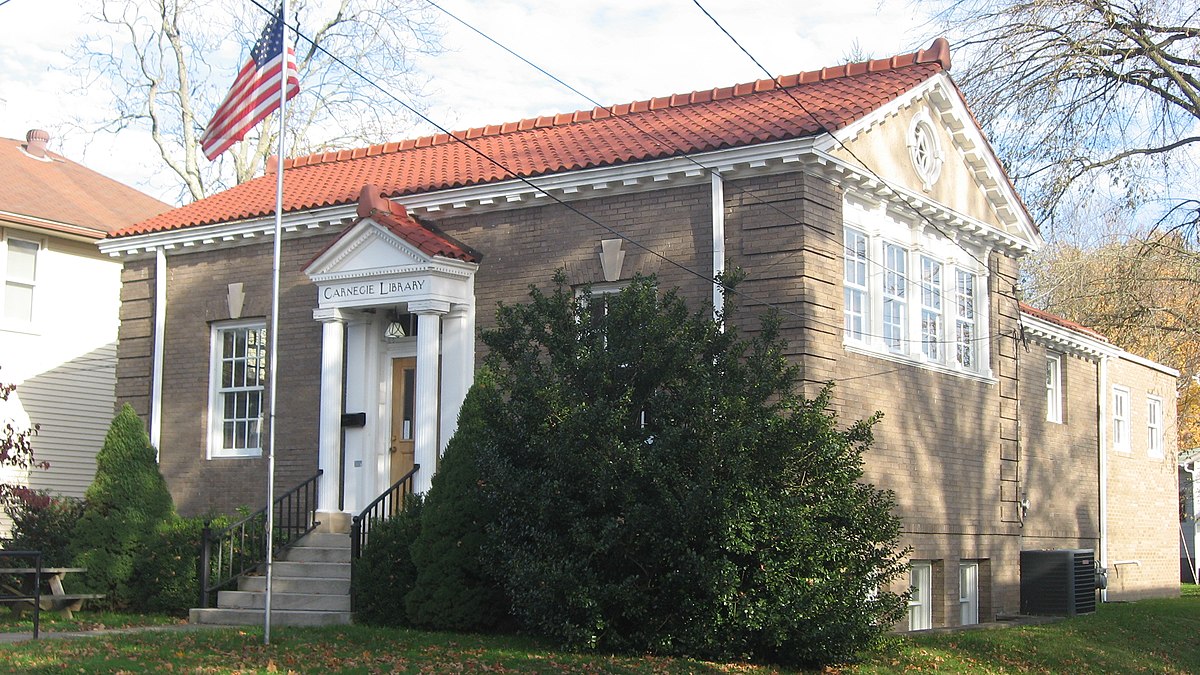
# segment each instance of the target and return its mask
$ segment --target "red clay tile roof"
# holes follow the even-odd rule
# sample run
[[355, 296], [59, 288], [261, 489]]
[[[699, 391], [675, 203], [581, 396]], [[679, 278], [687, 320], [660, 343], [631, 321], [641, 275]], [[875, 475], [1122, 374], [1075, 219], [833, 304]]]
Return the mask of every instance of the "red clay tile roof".
[[[857, 121], [950, 66], [949, 44], [940, 37], [929, 50], [815, 71], [757, 82], [473, 129], [454, 134], [511, 171], [528, 177], [796, 138], [837, 130]], [[363, 185], [373, 184], [392, 197], [511, 179], [512, 175], [444, 133], [417, 139], [285, 160], [284, 212], [353, 203]], [[275, 178], [269, 174], [112, 234], [126, 236], [259, 217], [274, 213]], [[669, 139], [670, 147], [655, 139]]]
[[1048, 322], [1073, 331], [1085, 334], [1093, 338], [1108, 342], [1108, 339], [1100, 333], [1090, 328], [1043, 310], [1035, 308], [1023, 302], [1019, 303], [1020, 311], [1024, 312]]
[[[357, 212], [359, 219], [356, 223], [369, 218], [391, 231], [430, 256], [441, 256], [469, 262], [479, 262], [480, 256], [473, 250], [431, 227], [422, 224], [408, 214], [404, 206], [390, 200], [377, 186], [365, 185], [361, 190]], [[347, 228], [343, 234], [348, 233], [351, 228]], [[336, 244], [337, 239], [330, 246]]]
[[46, 152], [47, 161], [32, 157], [24, 152], [25, 141], [0, 137], [0, 211], [15, 215], [14, 219], [33, 224], [37, 221], [23, 221], [21, 217], [49, 220], [64, 225], [53, 229], [91, 236], [115, 231], [169, 210], [171, 206], [54, 153]]

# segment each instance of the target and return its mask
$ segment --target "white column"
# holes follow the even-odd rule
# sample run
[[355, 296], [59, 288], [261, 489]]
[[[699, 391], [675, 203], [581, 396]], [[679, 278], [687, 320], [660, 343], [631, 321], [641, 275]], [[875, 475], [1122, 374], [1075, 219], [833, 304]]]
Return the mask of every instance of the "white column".
[[438, 453], [438, 401], [440, 334], [441, 316], [450, 311], [449, 303], [441, 301], [420, 301], [408, 303], [408, 312], [418, 314], [417, 339], [417, 362], [415, 380], [416, 389], [415, 406], [415, 430], [414, 441], [415, 461], [420, 467], [414, 478], [414, 492], [425, 493], [431, 486], [432, 477], [436, 469]]
[[371, 387], [377, 378], [372, 368], [375, 363], [371, 353], [374, 347], [372, 340], [373, 329], [372, 316], [365, 314], [348, 315], [346, 343], [345, 413], [368, 412], [366, 427], [348, 428], [344, 430], [344, 510], [353, 516], [375, 495], [371, 493], [375, 484], [373, 473], [374, 465], [367, 460], [372, 456], [371, 447], [376, 425], [370, 407], [373, 401]]
[[346, 517], [339, 508], [338, 500], [341, 484], [341, 415], [343, 411], [343, 362], [345, 351], [345, 318], [342, 312], [336, 309], [316, 309], [313, 314], [315, 320], [322, 322], [322, 348], [319, 425], [318, 466], [322, 471], [317, 498], [317, 518], [321, 523], [321, 530], [341, 531]]
[[443, 332], [441, 402], [439, 453], [443, 453], [457, 427], [459, 414], [471, 381], [467, 352], [467, 341], [471, 339], [473, 330], [468, 321], [468, 306], [455, 304], [444, 320]]

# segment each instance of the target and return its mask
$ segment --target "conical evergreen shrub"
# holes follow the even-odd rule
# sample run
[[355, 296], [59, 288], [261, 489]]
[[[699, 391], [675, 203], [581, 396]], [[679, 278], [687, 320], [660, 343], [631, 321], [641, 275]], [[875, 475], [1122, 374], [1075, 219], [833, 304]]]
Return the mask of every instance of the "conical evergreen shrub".
[[414, 587], [405, 597], [408, 617], [413, 625], [441, 630], [474, 631], [491, 631], [501, 626], [509, 616], [508, 604], [493, 566], [485, 562], [486, 532], [493, 514], [483, 500], [482, 479], [476, 461], [478, 448], [490, 435], [483, 418], [483, 389], [477, 385], [470, 390], [461, 409], [457, 431], [448, 444], [432, 482], [421, 516], [421, 530], [409, 550], [417, 571]]
[[143, 423], [130, 405], [125, 404], [112, 422], [103, 446], [97, 456], [96, 476], [86, 492], [84, 513], [74, 528], [74, 558], [76, 566], [87, 568], [81, 582], [89, 592], [106, 594], [104, 600], [97, 602], [99, 606], [120, 609], [134, 604], [136, 594], [131, 584], [138, 564], [161, 524], [175, 516], [173, 502], [155, 459], [155, 450], [151, 445]]

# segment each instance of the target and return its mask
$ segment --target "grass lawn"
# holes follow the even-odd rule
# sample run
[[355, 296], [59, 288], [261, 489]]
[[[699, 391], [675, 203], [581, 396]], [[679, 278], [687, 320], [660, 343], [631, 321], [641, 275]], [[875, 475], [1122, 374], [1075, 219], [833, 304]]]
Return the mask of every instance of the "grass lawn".
[[[262, 646], [261, 629], [222, 629], [137, 633], [68, 640], [46, 640], [0, 646], [0, 672], [40, 673], [65, 672], [103, 673], [124, 672], [253, 673], [295, 672], [384, 673], [739, 673], [760, 674], [793, 672], [768, 666], [707, 663], [681, 659], [583, 654], [548, 649], [524, 638], [459, 635], [355, 626], [317, 629], [274, 628], [270, 647]], [[827, 673], [859, 674], [925, 672], [976, 673], [1200, 673], [1200, 591], [1188, 586], [1183, 598], [1103, 605], [1096, 614], [1046, 625], [889, 638], [885, 647], [866, 655], [860, 664], [828, 669]]]
[[[75, 612], [73, 618], [67, 619], [56, 612], [40, 612], [40, 631], [45, 632], [62, 632], [87, 631], [157, 625], [174, 625], [186, 623], [186, 618], [152, 614], [138, 614], [115, 612], [104, 612], [83, 610]], [[19, 618], [6, 608], [0, 607], [0, 633], [31, 633], [33, 628], [33, 612], [26, 612]]]

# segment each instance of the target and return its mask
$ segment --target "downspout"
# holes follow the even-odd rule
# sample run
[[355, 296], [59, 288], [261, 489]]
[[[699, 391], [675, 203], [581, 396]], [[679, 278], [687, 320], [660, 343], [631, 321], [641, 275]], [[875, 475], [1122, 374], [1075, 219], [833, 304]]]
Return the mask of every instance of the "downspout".
[[[1099, 451], [1099, 507], [1100, 529], [1100, 566], [1106, 570], [1108, 566], [1107, 505], [1107, 423], [1108, 355], [1101, 355], [1098, 383], [1098, 429]], [[1107, 588], [1101, 590], [1101, 602], [1107, 602]]]
[[155, 450], [155, 458], [158, 463], [161, 437], [162, 417], [162, 393], [164, 354], [164, 336], [166, 316], [167, 270], [165, 249], [159, 246], [155, 251], [155, 275], [153, 359], [151, 389], [150, 433], [150, 441]]
[[712, 217], [713, 294], [712, 298], [714, 317], [724, 331], [724, 285], [716, 281], [724, 275], [725, 247], [724, 196], [723, 183], [719, 174], [715, 170], [711, 172]]

